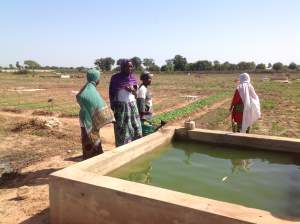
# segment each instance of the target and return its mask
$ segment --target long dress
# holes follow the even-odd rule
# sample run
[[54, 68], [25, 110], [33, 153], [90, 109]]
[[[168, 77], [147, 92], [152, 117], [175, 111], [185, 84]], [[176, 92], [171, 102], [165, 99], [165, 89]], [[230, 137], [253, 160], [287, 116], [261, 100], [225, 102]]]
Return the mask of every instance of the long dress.
[[[244, 105], [241, 97], [238, 91], [239, 90], [236, 90], [233, 97], [231, 105], [232, 109], [231, 118], [232, 116], [232, 122], [233, 120], [232, 126], [233, 132], [241, 132], [243, 117], [243, 111]], [[248, 127], [247, 132], [249, 132], [249, 128]]]
[[243, 115], [243, 103], [242, 98], [241, 98], [239, 93], [238, 90], [236, 90], [232, 100], [232, 104], [231, 104], [233, 109], [232, 112], [232, 120], [233, 120], [238, 123], [242, 123]]
[[79, 112], [81, 131], [81, 135], [83, 155], [83, 159], [87, 159], [96, 155], [103, 153], [99, 132], [101, 127], [105, 125], [114, 121], [115, 120], [112, 111], [107, 105], [96, 89], [96, 86], [94, 82], [90, 82], [85, 85], [76, 97], [78, 102], [80, 106], [80, 114]]
[[132, 93], [126, 90], [125, 88], [127, 84], [132, 86], [137, 83], [132, 74], [129, 78], [125, 74], [118, 73], [112, 77], [110, 85], [110, 94], [111, 108], [113, 109], [116, 122], [114, 123], [115, 139], [115, 143], [117, 147], [128, 143], [142, 137], [142, 132], [141, 123], [135, 97]]

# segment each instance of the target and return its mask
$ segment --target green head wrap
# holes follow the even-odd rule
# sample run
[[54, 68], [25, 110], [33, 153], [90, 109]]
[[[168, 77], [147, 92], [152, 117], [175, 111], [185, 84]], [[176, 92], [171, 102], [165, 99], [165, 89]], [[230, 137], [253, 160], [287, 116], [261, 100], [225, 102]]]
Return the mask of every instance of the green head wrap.
[[96, 83], [100, 78], [100, 71], [95, 68], [91, 69], [90, 68], [87, 72], [87, 80], [90, 84], [90, 82]]

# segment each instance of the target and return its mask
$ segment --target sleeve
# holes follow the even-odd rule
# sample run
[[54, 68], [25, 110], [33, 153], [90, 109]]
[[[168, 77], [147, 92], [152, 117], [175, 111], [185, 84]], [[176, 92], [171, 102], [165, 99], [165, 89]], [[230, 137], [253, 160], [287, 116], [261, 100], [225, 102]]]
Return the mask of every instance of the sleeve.
[[87, 85], [88, 84], [85, 84], [76, 95], [76, 99], [78, 104], [80, 105], [80, 96], [82, 92], [83, 92]]
[[253, 86], [251, 84], [249, 87], [250, 92], [249, 90], [249, 92], [251, 97], [255, 99], [258, 99], [258, 97]]
[[137, 98], [147, 99], [146, 98], [146, 90], [145, 86], [142, 86], [138, 89], [137, 94]]

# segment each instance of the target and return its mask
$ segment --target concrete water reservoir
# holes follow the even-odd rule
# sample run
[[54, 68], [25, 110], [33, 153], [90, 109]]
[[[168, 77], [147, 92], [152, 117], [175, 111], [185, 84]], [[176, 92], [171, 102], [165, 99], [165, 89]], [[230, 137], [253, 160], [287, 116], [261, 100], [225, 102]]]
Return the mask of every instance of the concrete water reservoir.
[[[298, 156], [300, 152], [300, 140], [287, 138], [254, 135], [236, 134], [228, 132], [197, 129], [188, 131], [182, 128], [170, 128], [153, 134], [104, 154], [79, 163], [52, 174], [50, 180], [50, 213], [51, 223], [159, 223], [209, 223], [213, 224], [232, 223], [300, 223], [299, 217], [288, 217], [277, 215], [270, 211], [247, 207], [243, 205], [226, 202], [176, 191], [115, 178], [107, 175], [137, 158], [152, 152], [162, 145], [170, 143], [172, 139], [197, 142], [239, 147], [239, 151], [250, 147], [256, 150], [268, 150], [289, 153]], [[294, 194], [293, 203], [300, 208], [300, 195]], [[220, 182], [230, 181], [222, 178]]]

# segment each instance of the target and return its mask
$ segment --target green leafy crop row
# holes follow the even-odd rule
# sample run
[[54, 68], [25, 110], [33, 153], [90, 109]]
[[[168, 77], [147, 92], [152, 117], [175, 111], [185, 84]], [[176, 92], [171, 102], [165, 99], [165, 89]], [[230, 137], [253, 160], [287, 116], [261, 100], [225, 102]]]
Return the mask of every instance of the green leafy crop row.
[[219, 94], [208, 96], [207, 98], [199, 100], [183, 107], [182, 108], [178, 108], [164, 113], [159, 114], [154, 116], [152, 121], [153, 121], [154, 124], [159, 124], [161, 120], [166, 121], [170, 121], [187, 116], [194, 112], [194, 111], [203, 107], [207, 105], [210, 105], [217, 101], [218, 101], [226, 96], [228, 96], [228, 93], [219, 93]]

